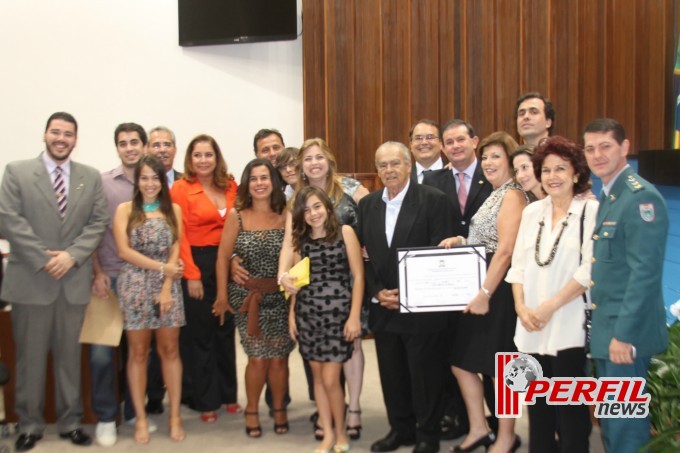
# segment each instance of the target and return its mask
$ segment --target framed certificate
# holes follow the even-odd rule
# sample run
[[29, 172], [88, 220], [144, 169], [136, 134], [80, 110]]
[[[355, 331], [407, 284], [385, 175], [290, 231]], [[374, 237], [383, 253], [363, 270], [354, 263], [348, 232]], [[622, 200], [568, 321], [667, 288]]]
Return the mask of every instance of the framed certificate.
[[461, 311], [477, 295], [486, 275], [486, 257], [484, 245], [467, 245], [447, 249], [440, 247], [414, 248], [401, 248], [397, 250], [399, 265], [399, 280], [400, 312], [407, 313], [446, 311]]

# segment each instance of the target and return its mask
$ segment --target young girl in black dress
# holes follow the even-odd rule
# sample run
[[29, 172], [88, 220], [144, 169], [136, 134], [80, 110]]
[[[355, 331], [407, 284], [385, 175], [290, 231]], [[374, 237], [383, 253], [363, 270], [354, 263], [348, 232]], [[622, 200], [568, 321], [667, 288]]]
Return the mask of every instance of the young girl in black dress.
[[320, 424], [324, 432], [323, 440], [315, 452], [321, 453], [336, 452], [348, 452], [350, 448], [345, 428], [344, 414], [345, 410], [344, 397], [340, 382], [341, 365], [351, 357], [353, 349], [353, 340], [361, 334], [360, 316], [364, 285], [364, 269], [359, 242], [353, 229], [346, 225], [339, 227], [332, 202], [323, 190], [309, 185], [300, 191], [293, 204], [293, 242], [296, 262], [306, 257], [310, 257], [310, 284], [302, 288], [292, 297], [289, 320], [291, 336], [299, 342], [300, 352], [305, 360], [309, 360], [314, 379], [314, 390]]

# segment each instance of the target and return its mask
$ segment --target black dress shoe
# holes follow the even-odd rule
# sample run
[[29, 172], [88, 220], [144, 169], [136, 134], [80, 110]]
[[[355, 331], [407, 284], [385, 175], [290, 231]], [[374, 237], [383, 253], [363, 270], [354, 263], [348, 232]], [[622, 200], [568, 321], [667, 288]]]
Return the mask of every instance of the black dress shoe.
[[458, 438], [468, 433], [469, 427], [467, 424], [463, 425], [455, 418], [448, 416], [444, 416], [440, 423], [440, 439], [445, 440], [453, 440]]
[[146, 410], [148, 414], [152, 414], [157, 415], [161, 414], [164, 412], [164, 408], [162, 400], [152, 400], [150, 398], [146, 405]]
[[482, 446], [488, 449], [488, 448], [495, 440], [495, 435], [491, 432], [483, 436], [478, 439], [467, 447], [464, 448], [459, 445], [452, 448], [450, 452], [459, 453], [469, 453], [474, 451], [478, 448]]
[[402, 446], [409, 446], [414, 444], [414, 438], [406, 438], [400, 437], [396, 431], [390, 431], [386, 437], [375, 442], [371, 445], [371, 452], [388, 452], [396, 450]]
[[15, 450], [19, 452], [28, 451], [35, 447], [36, 443], [41, 439], [42, 439], [42, 435], [37, 434], [25, 433], [21, 433], [15, 443]]
[[415, 446], [412, 453], [435, 453], [439, 452], [439, 444], [434, 442], [420, 441]]
[[67, 432], [58, 434], [60, 438], [70, 440], [74, 445], [85, 446], [89, 446], [92, 442], [92, 438], [81, 429], [80, 428]]

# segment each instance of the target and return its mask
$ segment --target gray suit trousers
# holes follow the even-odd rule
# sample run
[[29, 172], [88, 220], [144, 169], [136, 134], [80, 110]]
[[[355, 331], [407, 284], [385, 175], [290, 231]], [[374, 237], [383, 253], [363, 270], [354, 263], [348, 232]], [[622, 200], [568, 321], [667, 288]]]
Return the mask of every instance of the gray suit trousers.
[[56, 301], [50, 305], [12, 304], [12, 318], [14, 339], [16, 346], [16, 358], [17, 374], [15, 410], [20, 420], [19, 433], [42, 434], [45, 428], [44, 416], [45, 384], [48, 353], [52, 351], [54, 368], [57, 421], [58, 432], [63, 433], [79, 428], [83, 413], [81, 394], [81, 346], [78, 342], [86, 305], [68, 304], [62, 288]]

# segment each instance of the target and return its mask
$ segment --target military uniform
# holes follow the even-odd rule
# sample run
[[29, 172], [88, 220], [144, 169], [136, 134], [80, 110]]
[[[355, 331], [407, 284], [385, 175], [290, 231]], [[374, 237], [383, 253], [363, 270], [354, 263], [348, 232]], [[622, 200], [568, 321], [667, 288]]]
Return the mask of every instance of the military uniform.
[[[619, 174], [608, 195], [601, 197], [593, 238], [593, 256], [591, 290], [593, 305], [591, 352], [596, 361], [596, 369], [599, 377], [646, 377], [651, 356], [663, 352], [667, 347], [668, 340], [665, 309], [662, 294], [662, 274], [665, 248], [669, 225], [667, 208], [662, 196], [653, 185], [636, 174], [631, 167], [626, 167]], [[649, 419], [602, 419], [605, 446], [609, 452], [636, 451], [649, 437]], [[615, 364], [609, 360], [609, 346], [612, 338], [635, 346], [636, 357], [633, 365]]]

